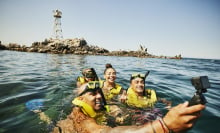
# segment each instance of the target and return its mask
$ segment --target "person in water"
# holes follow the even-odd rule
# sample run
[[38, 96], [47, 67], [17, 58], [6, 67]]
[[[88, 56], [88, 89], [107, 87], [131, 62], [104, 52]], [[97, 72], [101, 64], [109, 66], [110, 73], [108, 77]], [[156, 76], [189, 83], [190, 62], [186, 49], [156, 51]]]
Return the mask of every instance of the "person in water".
[[141, 74], [137, 73], [139, 74], [132, 74], [130, 80], [130, 86], [127, 91], [127, 102], [126, 100], [127, 105], [132, 106], [130, 107], [145, 108], [153, 108], [155, 103], [158, 101], [160, 101], [166, 104], [167, 104], [168, 108], [172, 107], [171, 106], [171, 102], [166, 100], [167, 99], [162, 98], [158, 98], [156, 95], [156, 92], [152, 89], [148, 89], [150, 88], [145, 89], [145, 79], [147, 75], [145, 74]]
[[103, 104], [104, 97], [102, 91], [100, 87], [99, 82], [95, 81], [96, 82], [90, 82], [82, 86], [81, 87], [81, 91], [80, 95], [73, 100], [73, 102], [76, 106], [72, 110], [71, 114], [67, 116], [67, 119], [59, 121], [56, 126], [53, 130], [54, 133], [64, 133], [62, 132], [68, 133], [72, 132], [85, 133], [113, 133], [118, 132], [116, 133], [123, 132], [123, 133], [130, 132], [141, 133], [145, 132], [152, 133], [177, 132], [181, 132], [186, 131], [193, 127], [195, 120], [199, 118], [201, 112], [206, 106], [201, 104], [192, 106], [188, 106], [188, 102], [183, 103], [176, 106], [170, 109], [168, 113], [162, 118], [158, 120], [153, 121], [140, 126], [124, 126], [110, 127], [106, 125], [98, 125], [95, 119], [98, 116], [99, 112], [105, 110], [107, 105]]
[[106, 69], [104, 71], [104, 76], [105, 80], [103, 81], [102, 82], [103, 85], [102, 90], [104, 94], [106, 100], [109, 101], [115, 101], [113, 100], [117, 101], [119, 96], [119, 100], [121, 101], [125, 101], [126, 99], [126, 90], [123, 89], [121, 85], [115, 82], [116, 78], [116, 71], [112, 66], [111, 64], [106, 64]]
[[127, 97], [126, 104], [133, 109], [128, 112], [131, 114], [133, 114], [131, 118], [132, 120], [132, 125], [142, 125], [148, 122], [159, 119], [163, 117], [163, 114], [160, 109], [156, 108], [154, 108], [154, 104], [158, 101], [160, 101], [166, 104], [168, 109], [171, 108], [171, 102], [166, 100], [167, 99], [158, 98], [155, 91], [153, 89], [145, 88], [145, 79], [149, 73], [149, 71], [145, 74], [132, 74], [130, 80], [130, 86], [127, 91]]
[[104, 71], [104, 79], [106, 80], [103, 80], [100, 82], [102, 87], [101, 86], [105, 99], [106, 99], [108, 104], [110, 104], [109, 106], [110, 112], [108, 112], [109, 115], [115, 118], [116, 118], [116, 123], [120, 125], [125, 123], [124, 122], [124, 121], [127, 117], [127, 115], [122, 115], [123, 112], [120, 107], [119, 109], [118, 102], [127, 100], [126, 99], [126, 90], [123, 89], [121, 85], [115, 82], [116, 78], [116, 71], [112, 66], [111, 64], [106, 64], [105, 67], [106, 67]]
[[78, 89], [81, 85], [82, 85], [90, 81], [98, 81], [99, 80], [97, 75], [94, 69], [95, 68], [85, 68], [87, 69], [83, 69], [82, 74], [84, 76], [81, 76], [77, 77], [77, 83], [76, 84]]

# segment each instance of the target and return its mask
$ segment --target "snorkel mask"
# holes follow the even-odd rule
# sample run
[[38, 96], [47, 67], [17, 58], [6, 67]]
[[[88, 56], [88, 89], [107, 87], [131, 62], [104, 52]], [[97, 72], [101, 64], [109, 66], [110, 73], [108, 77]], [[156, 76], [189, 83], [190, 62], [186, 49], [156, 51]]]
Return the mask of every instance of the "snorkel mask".
[[[90, 91], [90, 92], [94, 92], [98, 91], [102, 97], [103, 106], [106, 111], [108, 112], [110, 111], [109, 107], [106, 102], [104, 95], [101, 88], [102, 85], [101, 82], [97, 81], [92, 81], [88, 82], [85, 88], [78, 96], [81, 96], [86, 93]], [[86, 103], [80, 100], [79, 99], [78, 97], [76, 98], [71, 102], [74, 104], [81, 107], [83, 112], [85, 113], [83, 114], [89, 115], [91, 117], [95, 117], [96, 115], [96, 113], [92, 107]]]
[[[136, 73], [131, 75], [130, 82], [130, 84], [132, 80], [136, 78], [140, 78], [144, 80], [144, 90], [145, 88], [145, 80], [148, 75], [149, 75], [150, 71], [147, 71], [146, 74], [144, 74]], [[145, 92], [143, 92], [143, 95], [145, 95]]]
[[145, 74], [135, 73], [136, 74], [132, 74], [130, 80], [130, 81], [136, 78], [140, 78], [144, 80], [145, 80]]
[[82, 74], [85, 78], [89, 78], [94, 79], [97, 77], [95, 70], [92, 68], [86, 68], [88, 69], [84, 69], [82, 72]]
[[95, 78], [95, 74], [91, 71], [86, 72], [84, 75], [86, 78], [93, 78], [91, 79]]
[[149, 75], [150, 71], [147, 71], [146, 74], [144, 74], [136, 73], [131, 75], [130, 82], [134, 79], [138, 77], [143, 79], [144, 81], [148, 75]]
[[91, 91], [94, 92], [98, 90], [99, 92], [102, 91], [101, 88], [101, 83], [98, 81], [91, 81], [89, 82], [88, 82], [85, 88], [79, 95], [80, 96], [81, 96], [87, 92]]

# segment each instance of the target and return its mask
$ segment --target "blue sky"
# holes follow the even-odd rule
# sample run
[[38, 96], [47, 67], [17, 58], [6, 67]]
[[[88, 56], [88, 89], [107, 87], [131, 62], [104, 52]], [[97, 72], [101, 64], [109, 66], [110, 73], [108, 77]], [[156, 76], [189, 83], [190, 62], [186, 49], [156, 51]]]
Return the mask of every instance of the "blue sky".
[[61, 25], [63, 32], [64, 39], [71, 38], [84, 38], [88, 44], [105, 48], [111, 51], [114, 50], [137, 50], [140, 44], [148, 48], [148, 52], [155, 55], [159, 55], [174, 56], [181, 53], [183, 57], [206, 58], [220, 58], [220, 1], [216, 0], [41, 0], [0, 0], [0, 40], [3, 44], [14, 43], [18, 43], [22, 45], [30, 46], [34, 41], [42, 41], [46, 38], [50, 38], [53, 33], [53, 24], [54, 20], [52, 11], [57, 9], [62, 11]]

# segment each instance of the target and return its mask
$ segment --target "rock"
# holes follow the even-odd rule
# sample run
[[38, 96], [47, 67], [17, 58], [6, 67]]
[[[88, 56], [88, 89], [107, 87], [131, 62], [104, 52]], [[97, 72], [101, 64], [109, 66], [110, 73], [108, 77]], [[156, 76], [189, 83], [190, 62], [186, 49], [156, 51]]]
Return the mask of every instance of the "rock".
[[64, 49], [62, 53], [65, 54], [67, 54], [67, 49]]
[[38, 49], [38, 52], [41, 53], [47, 53], [48, 51], [48, 49]]
[[6, 50], [7, 49], [6, 46], [2, 45], [0, 40], [0, 50]]
[[32, 48], [34, 47], [30, 48], [26, 51], [29, 52], [38, 52], [38, 49], [36, 48]]
[[8, 46], [9, 49], [20, 48], [21, 46], [19, 44], [15, 43], [9, 43]]

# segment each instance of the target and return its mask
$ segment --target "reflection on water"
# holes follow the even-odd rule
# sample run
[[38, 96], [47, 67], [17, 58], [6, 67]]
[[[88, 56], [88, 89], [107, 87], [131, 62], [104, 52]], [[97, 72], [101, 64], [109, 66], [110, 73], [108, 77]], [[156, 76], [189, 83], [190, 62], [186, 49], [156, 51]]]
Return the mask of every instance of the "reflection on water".
[[156, 90], [159, 97], [163, 97], [173, 101], [173, 104], [176, 105], [190, 99], [195, 91], [190, 82], [190, 78], [196, 76], [201, 76], [205, 75], [209, 76], [211, 87], [205, 95], [208, 101], [206, 110], [203, 113], [203, 115], [194, 128], [190, 132], [206, 133], [207, 132], [217, 132], [217, 127], [220, 122], [219, 116], [220, 112], [220, 90], [220, 60], [198, 59], [185, 59], [181, 60], [161, 59], [150, 59], [130, 57], [91, 56], [73, 55], [39, 54], [41, 53], [27, 53], [11, 51], [0, 51], [0, 116], [0, 132], [14, 132], [14, 131], [23, 133], [28, 132], [48, 132], [52, 126], [51, 126], [41, 121], [37, 115], [24, 106], [26, 102], [33, 99], [45, 99], [42, 111], [54, 122], [66, 117], [71, 110], [72, 105], [71, 102], [75, 95], [73, 92], [76, 86], [75, 81], [77, 76], [81, 74], [81, 70], [86, 67], [94, 67], [100, 78], [103, 78], [103, 73], [106, 63], [111, 63], [117, 72], [117, 82], [120, 83], [126, 89], [129, 85], [130, 74], [137, 72], [145, 72], [150, 69], [150, 73], [146, 81], [147, 86]]

